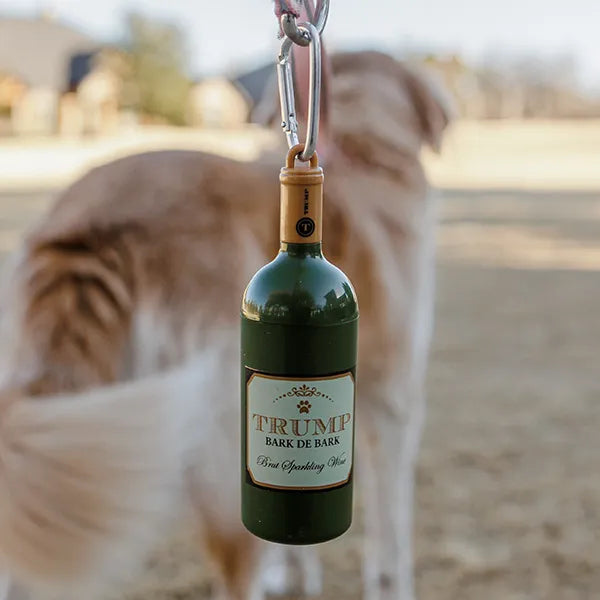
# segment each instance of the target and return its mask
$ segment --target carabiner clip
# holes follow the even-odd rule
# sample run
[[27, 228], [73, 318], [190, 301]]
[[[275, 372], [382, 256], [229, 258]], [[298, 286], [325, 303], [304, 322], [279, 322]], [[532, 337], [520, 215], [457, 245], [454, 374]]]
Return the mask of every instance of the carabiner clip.
[[[315, 153], [319, 131], [322, 76], [322, 66], [321, 41], [319, 31], [312, 23], [304, 23], [297, 27], [304, 38], [309, 39], [308, 43], [310, 50], [310, 76], [309, 99], [307, 122], [307, 136], [303, 151], [298, 157], [303, 161], [309, 161]], [[291, 38], [286, 36], [282, 43], [277, 65], [282, 121], [282, 127], [285, 133], [289, 148], [299, 145], [298, 129], [292, 67], [291, 62], [291, 50], [294, 42]]]

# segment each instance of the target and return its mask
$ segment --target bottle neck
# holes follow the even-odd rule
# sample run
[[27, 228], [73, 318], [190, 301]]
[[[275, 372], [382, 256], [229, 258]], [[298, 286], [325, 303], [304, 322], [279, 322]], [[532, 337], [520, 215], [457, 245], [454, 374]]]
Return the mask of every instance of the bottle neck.
[[281, 193], [281, 208], [280, 233], [281, 249], [288, 252], [312, 254], [316, 251], [320, 252], [322, 239], [323, 199], [322, 171], [318, 176], [289, 176], [282, 178]]

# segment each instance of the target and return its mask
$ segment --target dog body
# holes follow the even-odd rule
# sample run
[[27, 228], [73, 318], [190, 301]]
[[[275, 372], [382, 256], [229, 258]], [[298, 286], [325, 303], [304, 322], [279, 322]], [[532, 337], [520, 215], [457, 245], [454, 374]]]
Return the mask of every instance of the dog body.
[[[195, 152], [162, 152], [127, 158], [93, 171], [65, 192], [46, 219], [27, 238], [12, 267], [5, 286], [3, 390], [0, 400], [0, 562], [20, 581], [42, 591], [90, 585], [90, 581], [115, 577], [141, 558], [172, 515], [187, 501], [193, 508], [202, 549], [214, 568], [218, 594], [228, 598], [258, 598], [265, 592], [264, 544], [243, 530], [239, 516], [239, 385], [239, 304], [250, 276], [277, 253], [278, 165], [267, 160], [247, 165]], [[437, 144], [448, 119], [446, 112], [425, 81], [392, 59], [376, 52], [336, 56], [333, 62], [331, 139], [326, 164], [325, 254], [355, 283], [361, 307], [358, 415], [358, 475], [366, 509], [365, 596], [403, 600], [412, 598], [411, 526], [414, 465], [424, 413], [424, 380], [432, 322], [434, 205], [418, 158], [422, 143]], [[308, 548], [300, 551], [279, 549], [266, 565], [272, 591], [316, 591], [318, 564]]]

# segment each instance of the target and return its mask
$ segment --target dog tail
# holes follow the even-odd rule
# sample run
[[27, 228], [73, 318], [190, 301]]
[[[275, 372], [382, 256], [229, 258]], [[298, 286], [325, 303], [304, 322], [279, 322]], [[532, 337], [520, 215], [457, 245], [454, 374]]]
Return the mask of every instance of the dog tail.
[[62, 397], [0, 399], [0, 569], [6, 568], [18, 578], [47, 589], [76, 589], [78, 583], [87, 586], [100, 578], [104, 580], [124, 575], [140, 562], [148, 545], [156, 542], [182, 491], [185, 459], [200, 431], [200, 396], [207, 367], [194, 364], [158, 377]]

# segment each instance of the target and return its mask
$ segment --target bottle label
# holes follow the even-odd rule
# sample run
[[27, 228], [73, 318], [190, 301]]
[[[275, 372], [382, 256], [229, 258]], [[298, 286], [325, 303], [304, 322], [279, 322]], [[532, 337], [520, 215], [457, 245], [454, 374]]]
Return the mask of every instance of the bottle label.
[[248, 371], [246, 394], [246, 458], [248, 471], [253, 482], [260, 486], [279, 489], [322, 489], [336, 487], [347, 483], [351, 476], [353, 459], [355, 382], [351, 371], [329, 377], [311, 378], [298, 378], [278, 377], [256, 372]]

